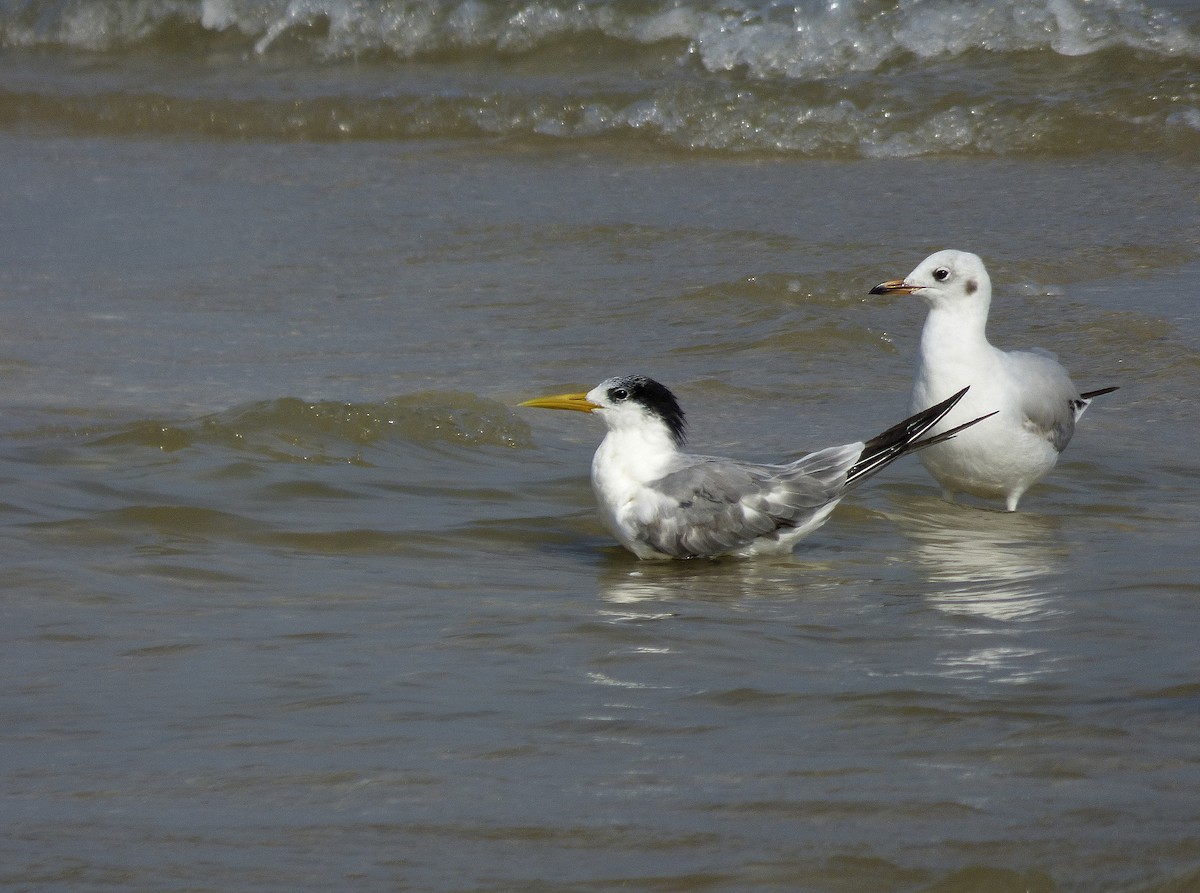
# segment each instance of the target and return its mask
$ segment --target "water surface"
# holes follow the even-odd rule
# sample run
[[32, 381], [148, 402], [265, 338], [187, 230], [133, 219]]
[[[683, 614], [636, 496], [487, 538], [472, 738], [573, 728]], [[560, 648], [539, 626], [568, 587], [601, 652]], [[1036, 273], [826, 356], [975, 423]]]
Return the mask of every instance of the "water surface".
[[[0, 400], [3, 565], [0, 884], [19, 890], [283, 890], [1178, 891], [1200, 886], [1198, 583], [1195, 395], [1199, 386], [1197, 20], [1189, 4], [590, 4], [0, 3]], [[943, 246], [981, 253], [996, 285], [990, 333], [997, 344], [1054, 349], [1083, 388], [1121, 386], [1090, 409], [1061, 464], [1012, 515], [943, 502], [917, 462], [899, 463], [855, 493], [789, 559], [640, 563], [616, 547], [595, 516], [585, 472], [601, 428], [595, 419], [516, 408], [521, 399], [639, 370], [672, 385], [690, 414], [694, 449], [770, 460], [875, 434], [905, 414], [922, 307], [866, 294]]]

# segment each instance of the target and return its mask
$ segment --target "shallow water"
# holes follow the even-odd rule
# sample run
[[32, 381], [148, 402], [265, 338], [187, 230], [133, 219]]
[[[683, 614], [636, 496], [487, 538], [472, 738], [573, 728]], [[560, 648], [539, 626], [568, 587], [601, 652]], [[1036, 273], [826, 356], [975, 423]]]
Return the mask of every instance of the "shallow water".
[[[1173, 111], [1141, 120], [1128, 140], [1028, 145], [1028, 122], [1055, 109], [1031, 98], [1007, 148], [927, 143], [912, 125], [852, 140], [869, 116], [828, 134], [837, 149], [713, 147], [698, 129], [601, 133], [457, 132], [447, 118], [427, 136], [270, 130], [289, 101], [303, 118], [321, 96], [342, 114], [374, 89], [408, 79], [431, 98], [484, 67], [511, 103], [588, 90], [602, 68], [652, 102], [662, 71], [625, 65], [629, 54], [687, 52], [636, 29], [666, 10], [613, 5], [637, 36], [551, 39], [552, 23], [523, 51], [486, 35], [473, 50], [408, 53], [328, 12], [394, 8], [292, 3], [329, 21], [288, 33], [283, 4], [112, 4], [131, 31], [102, 47], [66, 4], [7, 6], [0, 70], [0, 291], [8, 311], [0, 336], [0, 508], [3, 566], [0, 884], [14, 889], [399, 890], [1179, 891], [1200, 887], [1200, 764], [1194, 747], [1200, 692], [1196, 421], [1200, 336], [1192, 294], [1200, 266], [1194, 48], [1200, 41], [1186, 6], [1092, 5], [1090, 29], [1175, 85]], [[855, 493], [787, 560], [636, 562], [599, 527], [585, 475], [599, 423], [515, 406], [522, 399], [638, 370], [672, 384], [689, 413], [695, 450], [768, 459], [870, 436], [905, 414], [921, 307], [866, 294], [942, 246], [978, 251], [993, 274], [993, 341], [1056, 350], [1082, 387], [1121, 386], [1091, 407], [1062, 462], [1013, 515], [943, 502], [917, 462], [899, 463]], [[974, 47], [879, 61], [880, 99], [921, 118], [920, 79], [951, 92], [969, 75], [985, 111], [1011, 87], [993, 69], [1080, 59], [1053, 48], [996, 50], [1026, 33], [997, 22]], [[769, 98], [840, 89], [858, 64], [831, 50], [825, 75], [726, 73], [711, 59], [679, 78], [761, 78]], [[1063, 87], [1073, 115], [1104, 118], [1145, 72], [1137, 66], [1094, 108]], [[841, 35], [884, 34], [888, 9], [862, 4]], [[761, 31], [739, 33], [743, 49], [769, 67], [785, 51]], [[252, 140], [222, 129], [245, 101], [253, 114]], [[899, 3], [901, 31], [938, 7]], [[163, 74], [181, 65], [205, 69], [208, 81]], [[215, 104], [192, 121], [186, 91]], [[169, 23], [136, 38], [148, 9]], [[17, 39], [35, 10], [42, 39]]]

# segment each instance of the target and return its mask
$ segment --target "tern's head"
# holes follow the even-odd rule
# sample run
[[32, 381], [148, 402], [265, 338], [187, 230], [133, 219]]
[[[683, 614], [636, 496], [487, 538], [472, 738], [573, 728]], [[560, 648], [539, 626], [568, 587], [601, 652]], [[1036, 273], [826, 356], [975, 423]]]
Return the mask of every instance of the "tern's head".
[[600, 414], [610, 431], [645, 429], [656, 426], [664, 429], [676, 446], [683, 446], [686, 424], [684, 414], [672, 392], [657, 381], [641, 375], [628, 375], [607, 379], [588, 392], [550, 396], [526, 401], [520, 405], [556, 409], [567, 409]]
[[886, 281], [871, 289], [871, 294], [915, 294], [927, 303], [931, 308], [981, 307], [985, 310], [990, 302], [991, 290], [990, 278], [981, 259], [973, 253], [955, 250], [944, 250], [932, 254], [923, 261], [904, 279]]

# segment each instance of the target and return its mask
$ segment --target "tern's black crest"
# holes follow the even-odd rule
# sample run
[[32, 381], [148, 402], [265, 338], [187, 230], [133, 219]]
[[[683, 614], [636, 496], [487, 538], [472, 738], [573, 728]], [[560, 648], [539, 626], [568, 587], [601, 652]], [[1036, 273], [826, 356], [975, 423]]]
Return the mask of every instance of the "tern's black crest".
[[612, 381], [606, 392], [607, 397], [614, 403], [631, 400], [640, 404], [663, 421], [677, 446], [682, 446], [684, 442], [686, 425], [685, 415], [675, 396], [667, 387], [656, 381], [644, 376], [632, 375], [621, 377]]

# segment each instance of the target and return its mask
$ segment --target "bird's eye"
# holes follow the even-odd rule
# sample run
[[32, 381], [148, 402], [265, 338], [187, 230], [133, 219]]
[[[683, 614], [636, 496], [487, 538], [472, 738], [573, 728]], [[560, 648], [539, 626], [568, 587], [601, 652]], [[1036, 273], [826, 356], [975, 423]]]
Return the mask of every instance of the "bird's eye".
[[950, 271], [945, 268], [937, 268], [932, 274], [935, 279], [940, 282], [946, 280], [950, 275]]
[[609, 396], [616, 401], [622, 401], [628, 398], [629, 394], [628, 390], [623, 387], [617, 387], [609, 390]]

